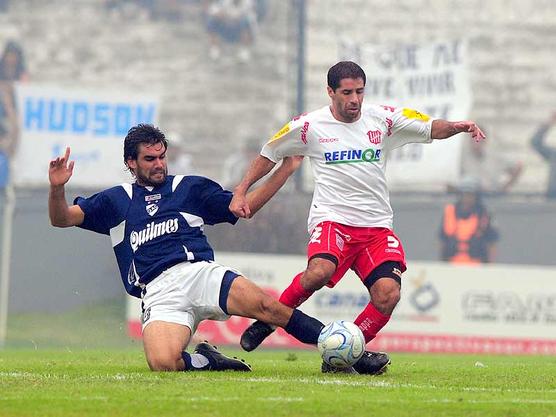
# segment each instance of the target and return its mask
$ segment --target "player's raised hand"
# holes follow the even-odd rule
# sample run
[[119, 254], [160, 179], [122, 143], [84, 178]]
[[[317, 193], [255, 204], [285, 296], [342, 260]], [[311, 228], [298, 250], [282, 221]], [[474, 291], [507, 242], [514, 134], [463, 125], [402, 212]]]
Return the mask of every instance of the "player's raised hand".
[[50, 161], [49, 168], [49, 181], [52, 186], [60, 186], [66, 184], [72, 176], [74, 164], [74, 161], [69, 161], [70, 152], [70, 148], [67, 146], [64, 156], [60, 157]]
[[251, 211], [245, 195], [238, 194], [234, 194], [234, 195], [229, 206], [229, 210], [236, 216], [240, 218], [251, 218]]
[[454, 123], [454, 127], [460, 132], [465, 132], [470, 133], [472, 138], [477, 142], [483, 141], [486, 137], [480, 128], [474, 122], [470, 121], [463, 121]]

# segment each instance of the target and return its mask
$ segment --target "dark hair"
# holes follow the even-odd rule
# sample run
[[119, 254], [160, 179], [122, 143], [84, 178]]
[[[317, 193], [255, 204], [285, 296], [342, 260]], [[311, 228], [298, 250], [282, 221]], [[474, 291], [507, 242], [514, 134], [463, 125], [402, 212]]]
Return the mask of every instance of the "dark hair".
[[[6, 45], [4, 50], [0, 59], [0, 80], [15, 81], [19, 80], [26, 70], [25, 65], [25, 61], [22, 48], [17, 42], [13, 41], [9, 41]], [[10, 74], [7, 69], [5, 64], [6, 56], [10, 53], [14, 53], [17, 57], [17, 61], [15, 70], [15, 74]]]
[[366, 76], [362, 68], [357, 64], [351, 61], [341, 61], [336, 64], [329, 69], [327, 76], [327, 82], [329, 87], [334, 91], [338, 88], [342, 79], [350, 78], [353, 79], [362, 78], [364, 86], [366, 83]]
[[140, 144], [144, 144], [153, 145], [158, 143], [162, 143], [168, 149], [168, 142], [163, 133], [157, 128], [150, 124], [144, 124], [142, 123], [130, 128], [124, 140], [124, 162], [127, 167], [128, 165], [128, 160], [131, 159], [136, 160], [138, 156], [138, 149]]

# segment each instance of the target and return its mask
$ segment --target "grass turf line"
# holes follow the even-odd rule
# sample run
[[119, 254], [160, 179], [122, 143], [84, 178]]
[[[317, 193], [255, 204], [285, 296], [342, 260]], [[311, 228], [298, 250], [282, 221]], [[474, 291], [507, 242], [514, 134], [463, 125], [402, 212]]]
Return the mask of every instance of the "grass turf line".
[[111, 350], [5, 350], [0, 352], [0, 417], [37, 416], [45, 417], [88, 416], [244, 416], [385, 416], [499, 416], [556, 417], [556, 359], [551, 357], [430, 355], [392, 354], [393, 364], [385, 375], [376, 377], [357, 375], [321, 374], [318, 353], [309, 351], [298, 352], [262, 350], [247, 354], [223, 347], [224, 353], [242, 356], [253, 365], [253, 373], [213, 372], [153, 373], [148, 370], [141, 349]]

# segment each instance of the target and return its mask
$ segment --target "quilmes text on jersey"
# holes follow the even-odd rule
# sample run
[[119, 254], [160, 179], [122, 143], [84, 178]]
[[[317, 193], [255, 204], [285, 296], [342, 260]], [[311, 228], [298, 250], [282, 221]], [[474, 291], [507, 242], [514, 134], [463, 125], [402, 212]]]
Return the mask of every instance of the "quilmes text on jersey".
[[178, 218], [168, 219], [168, 220], [157, 223], [153, 222], [149, 223], [145, 228], [139, 231], [132, 231], [129, 238], [130, 240], [130, 244], [134, 252], [143, 244], [163, 235], [174, 233], [178, 231], [179, 225]]
[[156, 103], [134, 103], [122, 101], [114, 102], [79, 99], [27, 96], [23, 101], [22, 121], [24, 129], [28, 131], [64, 133], [79, 135], [100, 136], [125, 136], [129, 128], [139, 123], [153, 123], [156, 110]]

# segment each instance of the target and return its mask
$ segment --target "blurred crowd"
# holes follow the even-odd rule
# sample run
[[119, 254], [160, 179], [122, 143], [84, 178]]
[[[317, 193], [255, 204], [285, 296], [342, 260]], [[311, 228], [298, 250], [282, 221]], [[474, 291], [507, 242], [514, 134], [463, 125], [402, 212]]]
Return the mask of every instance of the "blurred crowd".
[[210, 59], [217, 61], [225, 57], [235, 56], [238, 63], [248, 63], [251, 59], [258, 30], [268, 11], [268, 0], [105, 0], [105, 8], [112, 13], [118, 13], [129, 17], [143, 13], [149, 18], [155, 20], [162, 20], [179, 24], [187, 24], [188, 19], [199, 19], [203, 20], [210, 47], [207, 52]]
[[4, 185], [7, 182], [9, 173], [9, 161], [15, 152], [19, 137], [19, 130], [16, 99], [14, 85], [18, 82], [22, 82], [28, 79], [23, 49], [17, 42], [10, 40], [3, 45], [3, 50], [0, 60], [0, 185]]

